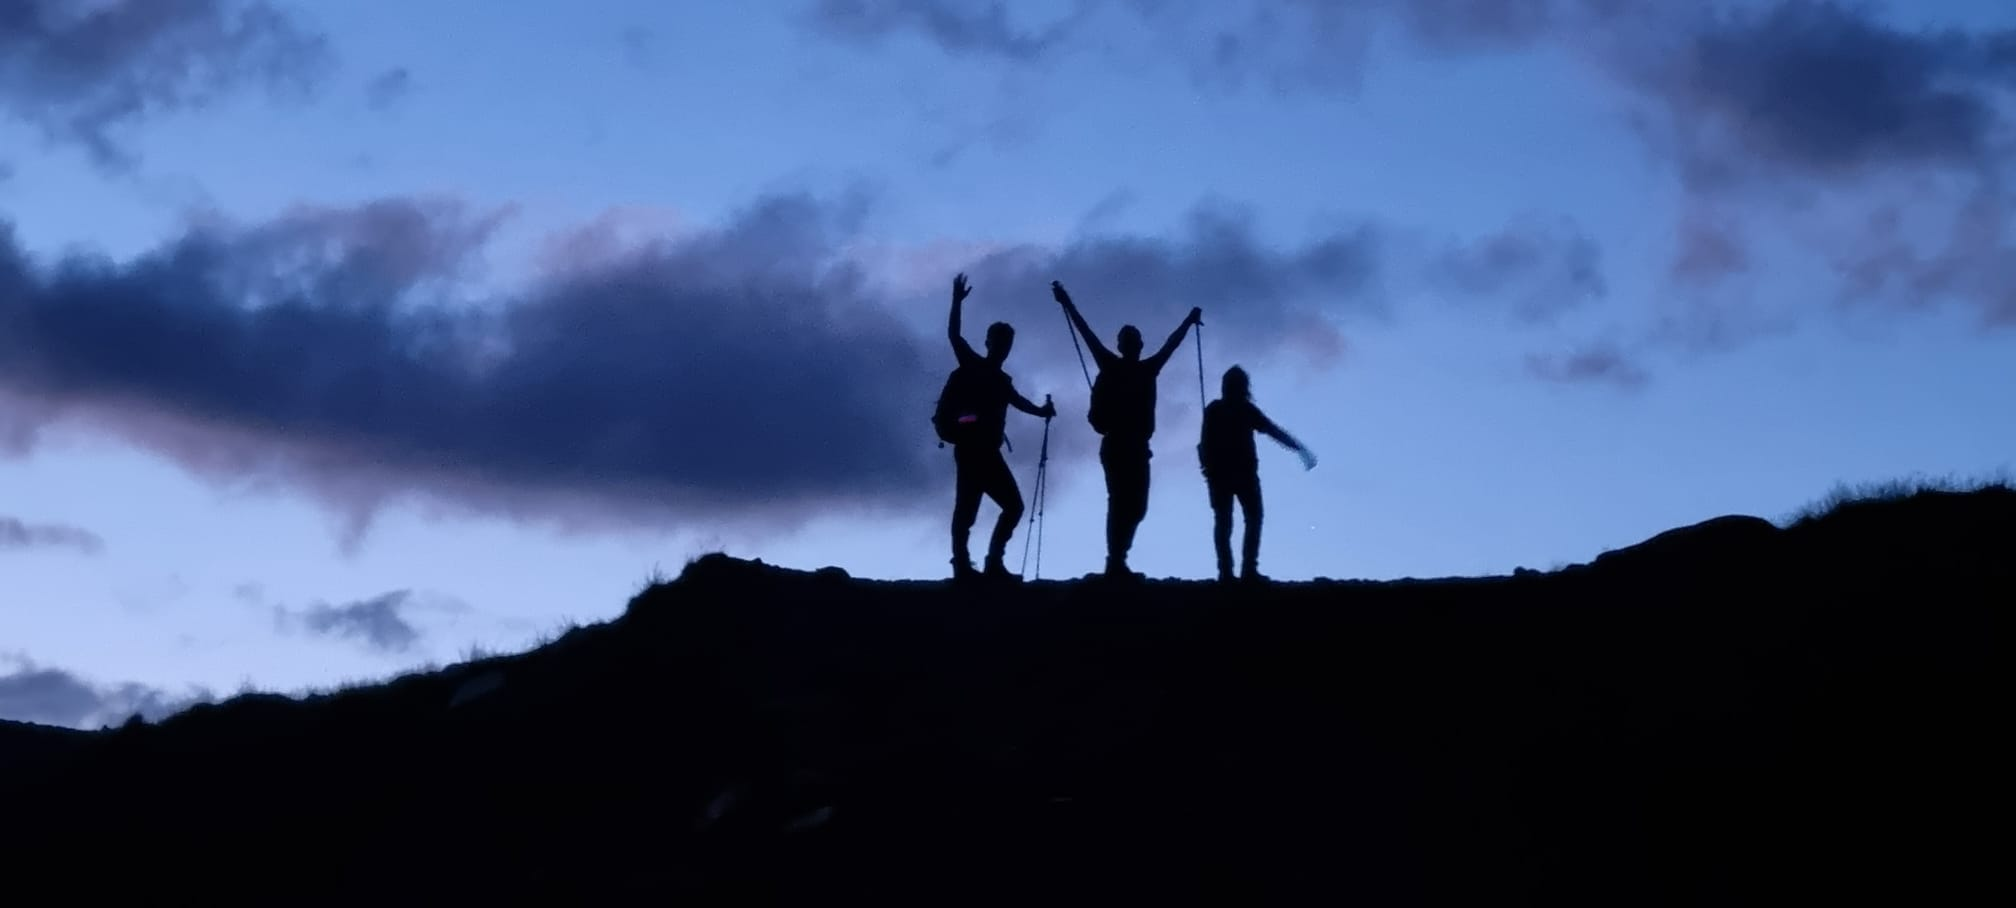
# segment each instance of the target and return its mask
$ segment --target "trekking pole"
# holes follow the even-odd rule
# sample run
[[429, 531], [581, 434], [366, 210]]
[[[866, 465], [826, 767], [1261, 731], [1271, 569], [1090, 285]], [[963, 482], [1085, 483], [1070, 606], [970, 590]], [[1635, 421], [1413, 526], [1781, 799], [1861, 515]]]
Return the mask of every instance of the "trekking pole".
[[[1047, 500], [1047, 446], [1050, 419], [1046, 419], [1044, 436], [1041, 443], [1039, 457], [1039, 482], [1036, 497], [1037, 520], [1035, 525], [1036, 545], [1036, 554], [1034, 579], [1040, 580], [1043, 545], [1042, 537], [1047, 521], [1044, 516], [1045, 507]], [[1050, 402], [1046, 394], [1046, 405]]]
[[1067, 331], [1073, 343], [1074, 348], [1081, 366], [1081, 371], [1087, 383], [1088, 389], [1093, 387], [1094, 383], [1086, 363], [1084, 354], [1077, 335], [1076, 326], [1072, 323], [1069, 313], [1063, 313], [1067, 324]]
[[1196, 326], [1196, 336], [1195, 336], [1200, 398], [1200, 407], [1207, 405], [1205, 386], [1204, 366], [1202, 352], [1201, 339], [1203, 324], [1200, 319]]
[[[1030, 545], [1033, 540], [1036, 544], [1036, 570], [1035, 579], [1040, 579], [1042, 519], [1047, 485], [1047, 446], [1051, 418], [1046, 417], [1041, 445], [1039, 451], [1039, 462], [1032, 488], [1033, 507], [1030, 518], [1030, 528], [1025, 533], [1025, 551], [1019, 573], [1026, 575], [1029, 562]], [[1046, 407], [1051, 404], [1050, 396], [1046, 395]]]

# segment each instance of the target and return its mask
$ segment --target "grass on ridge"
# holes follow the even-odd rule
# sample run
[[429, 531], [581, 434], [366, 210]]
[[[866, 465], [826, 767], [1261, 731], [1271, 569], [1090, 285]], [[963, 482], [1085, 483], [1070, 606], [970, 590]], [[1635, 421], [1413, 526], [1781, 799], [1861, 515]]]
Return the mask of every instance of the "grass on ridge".
[[1788, 529], [1815, 521], [1845, 507], [1860, 504], [1899, 501], [1930, 494], [1963, 494], [1993, 490], [2007, 492], [2016, 491], [2016, 483], [2005, 468], [1987, 476], [1964, 478], [1949, 475], [1938, 477], [1919, 475], [1895, 479], [1857, 483], [1839, 482], [1822, 498], [1800, 508], [1778, 522], [1780, 526]]

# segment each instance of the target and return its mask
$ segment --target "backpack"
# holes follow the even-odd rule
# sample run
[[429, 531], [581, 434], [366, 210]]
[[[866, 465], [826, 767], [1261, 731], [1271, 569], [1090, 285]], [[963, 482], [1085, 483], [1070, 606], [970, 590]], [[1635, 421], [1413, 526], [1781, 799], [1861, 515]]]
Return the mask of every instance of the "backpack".
[[[1108, 435], [1117, 430], [1126, 433], [1153, 433], [1152, 403], [1143, 403], [1143, 397], [1152, 402], [1154, 377], [1146, 373], [1140, 365], [1122, 363], [1102, 369], [1094, 381], [1087, 419], [1097, 434]], [[1143, 405], [1150, 408], [1145, 416], [1139, 411]]]
[[1213, 401], [1204, 408], [1200, 421], [1199, 441], [1196, 448], [1200, 470], [1206, 478], [1210, 476], [1217, 432], [1216, 422], [1220, 412], [1219, 402]]
[[984, 370], [961, 365], [949, 374], [937, 400], [931, 421], [941, 443], [957, 445], [981, 439], [986, 428], [984, 412], [987, 375]]
[[1108, 428], [1107, 399], [1111, 396], [1108, 390], [1109, 370], [1101, 370], [1092, 388], [1090, 404], [1087, 411], [1087, 419], [1093, 429], [1102, 436], [1106, 434]]
[[1240, 440], [1243, 428], [1237, 423], [1238, 417], [1235, 405], [1221, 398], [1211, 402], [1204, 408], [1200, 422], [1200, 430], [1197, 452], [1200, 469], [1207, 479], [1219, 467], [1237, 471], [1241, 462], [1245, 460], [1240, 451]]

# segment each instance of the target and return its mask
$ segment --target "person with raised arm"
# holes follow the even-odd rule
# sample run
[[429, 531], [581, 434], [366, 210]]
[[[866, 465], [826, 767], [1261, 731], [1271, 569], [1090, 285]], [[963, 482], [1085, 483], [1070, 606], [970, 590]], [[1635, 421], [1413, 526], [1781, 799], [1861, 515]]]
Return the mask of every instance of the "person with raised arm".
[[1005, 549], [1024, 510], [1023, 497], [1002, 452], [1007, 408], [1011, 406], [1025, 413], [1048, 420], [1057, 412], [1048, 399], [1039, 407], [1020, 394], [1002, 367], [1014, 343], [1015, 330], [1005, 322], [993, 322], [985, 332], [985, 355], [978, 354], [963, 337], [961, 329], [963, 303], [972, 290], [963, 273], [955, 277], [947, 332], [957, 363], [941, 393], [932, 421], [942, 442], [953, 445], [957, 481], [951, 527], [954, 577], [963, 580], [975, 576], [967, 542], [983, 496], [991, 499], [1001, 508], [987, 550], [984, 572], [991, 579], [1014, 577], [1005, 567]]

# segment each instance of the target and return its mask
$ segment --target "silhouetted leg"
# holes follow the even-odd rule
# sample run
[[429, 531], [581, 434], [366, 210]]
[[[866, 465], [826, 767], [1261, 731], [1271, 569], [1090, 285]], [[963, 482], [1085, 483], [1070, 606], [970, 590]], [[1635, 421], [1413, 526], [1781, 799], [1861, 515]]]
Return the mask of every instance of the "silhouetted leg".
[[1100, 460], [1108, 494], [1105, 530], [1108, 570], [1112, 571], [1120, 551], [1120, 529], [1122, 522], [1121, 489], [1124, 485], [1124, 466], [1112, 440], [1108, 438], [1101, 441]]
[[1218, 575], [1221, 580], [1230, 580], [1233, 576], [1233, 562], [1230, 544], [1232, 516], [1232, 491], [1224, 482], [1207, 480], [1207, 486], [1210, 504], [1213, 514], [1213, 540], [1217, 559]]
[[1149, 450], [1144, 442], [1109, 437], [1101, 444], [1101, 461], [1108, 487], [1107, 536], [1107, 569], [1109, 573], [1125, 572], [1127, 559], [1135, 533], [1146, 512]]
[[986, 565], [986, 570], [1005, 572], [1005, 549], [1024, 512], [1024, 502], [1012, 472], [1000, 451], [997, 449], [991, 453], [990, 461], [983, 474], [986, 478], [985, 493], [1001, 507], [990, 541]]
[[954, 457], [957, 474], [955, 485], [955, 500], [951, 528], [954, 572], [970, 570], [971, 562], [969, 547], [970, 530], [976, 521], [981, 498], [985, 490], [982, 473], [985, 465], [975, 452], [955, 448]]
[[1259, 577], [1257, 564], [1263, 520], [1263, 508], [1260, 482], [1256, 475], [1245, 487], [1239, 496], [1244, 524], [1243, 546], [1244, 576]]
[[1149, 503], [1151, 474], [1151, 452], [1144, 443], [1137, 451], [1131, 453], [1126, 480], [1123, 515], [1119, 538], [1119, 550], [1120, 559], [1123, 565], [1129, 553], [1138, 528], [1145, 518]]

